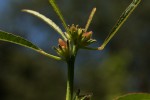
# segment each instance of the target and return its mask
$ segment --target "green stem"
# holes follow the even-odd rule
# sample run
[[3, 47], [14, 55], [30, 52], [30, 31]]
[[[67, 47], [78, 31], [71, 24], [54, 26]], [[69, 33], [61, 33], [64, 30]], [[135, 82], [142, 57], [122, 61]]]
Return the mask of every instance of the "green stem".
[[67, 87], [66, 100], [72, 100], [73, 95], [73, 91], [74, 79], [74, 63], [75, 61], [73, 57], [72, 59], [69, 59], [71, 60], [67, 62], [68, 66], [68, 76], [67, 83]]
[[74, 80], [74, 67], [77, 50], [77, 48], [75, 45], [73, 48], [73, 53], [70, 58], [67, 62], [68, 69], [68, 73], [67, 86], [66, 96], [66, 100], [72, 100], [73, 98], [73, 94]]

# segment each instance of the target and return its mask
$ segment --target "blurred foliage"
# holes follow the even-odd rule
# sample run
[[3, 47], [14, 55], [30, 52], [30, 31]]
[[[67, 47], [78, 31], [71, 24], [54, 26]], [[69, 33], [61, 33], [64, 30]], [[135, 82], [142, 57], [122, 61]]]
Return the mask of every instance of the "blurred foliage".
[[[98, 51], [87, 51], [81, 50], [78, 55], [77, 60], [75, 72], [75, 91], [79, 88], [81, 89], [81, 93], [93, 93], [93, 100], [110, 100], [115, 97], [130, 92], [150, 92], [150, 65], [149, 61], [150, 57], [150, 44], [149, 40], [150, 36], [150, 23], [150, 15], [148, 12], [150, 8], [149, 3], [150, 5], [150, 0], [144, 0], [135, 11], [129, 18], [118, 33], [109, 44], [105, 50], [100, 52]], [[55, 61], [51, 59], [45, 57], [31, 50], [26, 49], [17, 45], [12, 44], [0, 41], [0, 100], [65, 100], [66, 82], [66, 67], [64, 63]], [[13, 33], [17, 33], [22, 36], [33, 42], [49, 52], [54, 53], [50, 46], [57, 44], [58, 35], [42, 21], [28, 14], [21, 12], [21, 9], [25, 8], [35, 10], [49, 17], [60, 26], [62, 26], [57, 16], [54, 12], [50, 5], [48, 4], [48, 0], [32, 0], [28, 1], [8, 0], [0, 0], [0, 29]], [[90, 28], [94, 32], [93, 37], [97, 39], [99, 43], [92, 46], [97, 46], [103, 41], [107, 34], [126, 7], [131, 1], [129, 0], [98, 0], [94, 1], [88, 0], [56, 0], [56, 1], [61, 9], [68, 24], [78, 24], [83, 28], [90, 12], [93, 7], [97, 7], [97, 11]]]
[[137, 93], [137, 94], [132, 93], [130, 94], [124, 95], [117, 98], [115, 99], [118, 100], [146, 100], [144, 99], [149, 100], [150, 98], [150, 94]]

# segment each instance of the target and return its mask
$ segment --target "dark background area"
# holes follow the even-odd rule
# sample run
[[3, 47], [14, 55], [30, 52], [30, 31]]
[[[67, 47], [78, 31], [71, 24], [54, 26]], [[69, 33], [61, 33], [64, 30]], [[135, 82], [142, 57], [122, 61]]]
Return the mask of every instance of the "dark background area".
[[[93, 94], [93, 100], [111, 100], [116, 97], [127, 93], [136, 92], [150, 92], [150, 41], [149, 43], [150, 35], [150, 0], [142, 0], [141, 4], [137, 8], [120, 30], [103, 51], [91, 51], [81, 50], [78, 55], [75, 67], [75, 89], [76, 91], [79, 87], [83, 93], [87, 93]], [[0, 41], [0, 100], [65, 100], [66, 82], [66, 74], [67, 70], [66, 65], [64, 62], [55, 61], [29, 49], [13, 44], [5, 42]], [[35, 44], [42, 48], [47, 52], [55, 54], [54, 49], [53, 51], [52, 46], [57, 46], [57, 41], [60, 36], [51, 28], [46, 24], [39, 19], [33, 16], [20, 11], [23, 9], [31, 9], [39, 12], [45, 15], [53, 20], [58, 25], [63, 29], [63, 28], [59, 19], [48, 2], [48, 0], [0, 0], [0, 29], [9, 32], [19, 35], [31, 41]], [[81, 27], [84, 27], [88, 18], [90, 12], [93, 7], [97, 7], [97, 11], [95, 15], [91, 25], [89, 29], [93, 31], [93, 37], [99, 41], [92, 46], [99, 46], [104, 40], [124, 9], [129, 5], [132, 0], [56, 0], [66, 20], [69, 25], [73, 24], [77, 24]]]

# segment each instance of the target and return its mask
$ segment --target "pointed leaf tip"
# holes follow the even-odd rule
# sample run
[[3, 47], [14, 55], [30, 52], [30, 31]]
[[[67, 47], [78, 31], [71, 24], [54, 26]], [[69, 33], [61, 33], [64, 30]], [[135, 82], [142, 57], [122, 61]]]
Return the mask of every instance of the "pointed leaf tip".
[[114, 36], [121, 27], [125, 22], [127, 19], [132, 13], [141, 1], [142, 0], [133, 0], [130, 4], [121, 15], [116, 23], [106, 38], [103, 43], [101, 47], [99, 47], [100, 50], [104, 49], [104, 48], [108, 43]]
[[85, 33], [87, 31], [90, 25], [94, 15], [96, 11], [96, 8], [93, 8], [91, 12], [87, 22], [85, 28]]
[[66, 38], [63, 32], [59, 27], [59, 26], [54, 23], [53, 21], [42, 14], [39, 13], [39, 12], [32, 10], [24, 9], [21, 11], [29, 13], [41, 19], [49, 25], [56, 31], [66, 40]]
[[53, 8], [55, 12], [58, 16], [62, 23], [64, 28], [65, 28], [66, 31], [68, 31], [68, 27], [64, 18], [60, 10], [55, 1], [56, 0], [49, 0], [49, 2]]

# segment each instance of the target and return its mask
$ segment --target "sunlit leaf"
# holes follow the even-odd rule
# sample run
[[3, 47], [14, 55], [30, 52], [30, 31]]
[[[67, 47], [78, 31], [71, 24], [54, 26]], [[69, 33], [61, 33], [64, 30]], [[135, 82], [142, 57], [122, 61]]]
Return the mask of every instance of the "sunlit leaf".
[[61, 60], [61, 58], [47, 53], [45, 52], [41, 49], [32, 43], [25, 39], [19, 36], [6, 32], [0, 30], [0, 40], [3, 41], [14, 43], [25, 47], [29, 48], [38, 52], [44, 55], [57, 60]]
[[58, 26], [50, 19], [43, 15], [38, 12], [31, 10], [23, 9], [25, 10], [21, 10], [23, 11], [31, 14], [36, 16], [37, 17], [41, 19], [49, 25], [56, 31], [65, 39], [66, 39], [65, 35], [64, 34], [60, 28], [58, 27], [60, 26]]

